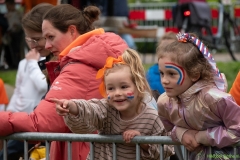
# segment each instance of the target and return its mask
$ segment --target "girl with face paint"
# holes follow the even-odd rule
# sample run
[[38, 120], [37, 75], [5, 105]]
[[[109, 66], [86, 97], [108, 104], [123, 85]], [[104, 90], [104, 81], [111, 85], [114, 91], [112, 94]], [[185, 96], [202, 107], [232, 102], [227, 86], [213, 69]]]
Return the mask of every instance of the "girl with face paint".
[[[232, 145], [240, 140], [240, 120], [239, 116], [240, 112], [240, 108], [231, 95], [224, 92], [226, 89], [224, 79], [219, 71], [213, 58], [206, 47], [195, 35], [187, 33], [180, 33], [176, 36], [179, 39], [163, 47], [157, 49], [159, 69], [161, 76], [161, 82], [166, 92], [158, 98], [158, 107], [159, 115], [167, 131], [171, 131], [171, 136], [174, 141], [180, 142], [190, 151], [187, 158], [192, 159], [205, 160], [210, 158], [209, 156], [215, 155], [231, 159], [227, 156], [234, 155]], [[207, 146], [212, 146], [212, 153], [210, 153]], [[239, 149], [237, 149], [237, 154], [239, 155]]]
[[[56, 103], [56, 110], [59, 115], [64, 116], [65, 122], [70, 129], [75, 133], [91, 133], [97, 129], [101, 135], [118, 135], [122, 134], [123, 138], [126, 143], [122, 144], [117, 144], [117, 159], [136, 159], [136, 154], [135, 145], [125, 144], [130, 142], [134, 136], [154, 135], [156, 136], [167, 135], [156, 110], [149, 106], [144, 101], [145, 92], [150, 92], [150, 89], [146, 79], [144, 69], [142, 65], [141, 60], [137, 52], [131, 49], [127, 49], [123, 54], [117, 58], [110, 57], [108, 58], [104, 67], [97, 72], [97, 77], [102, 79], [99, 89], [101, 94], [105, 98], [100, 100], [96, 99], [86, 100], [62, 100], [52, 99], [50, 100]], [[159, 146], [155, 144], [141, 144], [141, 159], [159, 159]], [[112, 146], [111, 144], [105, 144], [95, 143], [95, 153], [94, 155], [96, 159], [113, 159], [111, 150]], [[166, 153], [163, 157], [167, 157], [173, 154], [173, 148], [166, 145], [164, 153]], [[107, 151], [106, 148], [110, 148]]]

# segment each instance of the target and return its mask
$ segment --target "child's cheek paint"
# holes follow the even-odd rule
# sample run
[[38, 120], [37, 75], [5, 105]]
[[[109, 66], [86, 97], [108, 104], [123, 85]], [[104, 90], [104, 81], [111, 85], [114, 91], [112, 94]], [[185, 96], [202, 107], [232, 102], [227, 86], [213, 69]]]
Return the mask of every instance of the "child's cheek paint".
[[178, 85], [182, 85], [182, 84], [184, 81], [185, 76], [184, 78], [185, 73], [184, 75], [184, 69], [180, 66], [173, 63], [164, 63], [167, 65], [164, 67], [173, 69], [177, 71], [179, 75], [179, 78], [177, 82]]
[[109, 94], [107, 94], [107, 99], [110, 100], [110, 98], [111, 98]]
[[127, 98], [131, 100], [134, 99], [134, 93], [132, 91], [131, 93], [127, 93]]

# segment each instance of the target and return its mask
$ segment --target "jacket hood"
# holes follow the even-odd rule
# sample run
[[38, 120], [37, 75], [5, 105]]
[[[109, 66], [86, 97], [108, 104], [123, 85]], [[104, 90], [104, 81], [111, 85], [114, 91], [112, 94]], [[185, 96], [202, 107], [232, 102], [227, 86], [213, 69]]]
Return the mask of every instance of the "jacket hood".
[[[78, 62], [83, 63], [87, 65], [90, 65], [95, 68], [98, 69], [102, 68], [105, 64], [107, 57], [111, 56], [116, 58], [117, 57], [122, 54], [124, 50], [128, 48], [128, 47], [124, 40], [119, 36], [113, 33], [107, 32], [109, 33], [104, 33], [96, 34], [89, 37], [91, 38], [82, 39], [81, 36], [86, 36], [87, 34], [91, 34], [93, 31], [80, 36], [73, 43], [77, 44], [70, 51], [66, 56], [62, 57], [60, 64], [60, 68], [61, 68], [65, 65], [70, 62]], [[77, 43], [77, 41], [80, 41], [85, 43]]]

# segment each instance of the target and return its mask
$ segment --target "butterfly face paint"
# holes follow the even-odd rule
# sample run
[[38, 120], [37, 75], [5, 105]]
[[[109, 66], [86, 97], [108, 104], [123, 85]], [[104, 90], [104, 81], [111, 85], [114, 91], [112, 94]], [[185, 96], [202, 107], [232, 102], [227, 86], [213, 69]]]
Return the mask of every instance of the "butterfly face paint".
[[134, 93], [132, 91], [131, 93], [127, 93], [127, 98], [131, 100], [134, 99]]
[[179, 75], [179, 80], [178, 78], [177, 84], [182, 85], [183, 82], [185, 77], [183, 76], [185, 75], [184, 70], [182, 67], [173, 63], [165, 63], [166, 65], [165, 66], [166, 68], [170, 68], [176, 70], [177, 71]]

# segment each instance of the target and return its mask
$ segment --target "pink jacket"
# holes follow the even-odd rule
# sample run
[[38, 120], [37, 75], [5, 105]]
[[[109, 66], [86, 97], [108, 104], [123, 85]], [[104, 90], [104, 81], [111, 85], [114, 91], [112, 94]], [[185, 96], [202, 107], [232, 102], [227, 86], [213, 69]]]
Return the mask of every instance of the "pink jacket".
[[[101, 80], [96, 80], [96, 74], [98, 70], [103, 67], [108, 56], [116, 57], [122, 54], [122, 53], [127, 47], [127, 45], [121, 37], [113, 33], [104, 33], [89, 37], [84, 44], [79, 44], [74, 41], [73, 43], [78, 44], [67, 55], [62, 58], [60, 62], [49, 62], [47, 65], [48, 72], [50, 73], [50, 78], [57, 78], [54, 80], [50, 80], [53, 82], [49, 91], [46, 96], [46, 99], [53, 97], [60, 99], [82, 99], [101, 98], [98, 88]], [[65, 124], [61, 116], [57, 115], [54, 102], [53, 104], [45, 100], [42, 100], [34, 111], [29, 115], [22, 112], [15, 113], [7, 112], [0, 112], [0, 136], [4, 136], [18, 132], [45, 132], [68, 133], [72, 133]], [[51, 142], [50, 159], [52, 160], [67, 160], [67, 144], [64, 142]], [[72, 160], [85, 160], [90, 148], [87, 143], [73, 142], [72, 145]], [[83, 35], [86, 39], [86, 34], [91, 36], [90, 32]]]
[[180, 95], [178, 99], [169, 98], [165, 93], [160, 96], [158, 100], [158, 110], [161, 121], [162, 120], [163, 124], [167, 131], [172, 131], [172, 137], [174, 141], [181, 141], [182, 136], [186, 130], [186, 129], [197, 130], [199, 131], [195, 136], [197, 142], [202, 144], [202, 148], [190, 154], [190, 159], [197, 159], [196, 157], [199, 156], [198, 159], [202, 160], [208, 159], [210, 154], [205, 146], [212, 146], [213, 150], [212, 154], [216, 152], [220, 153], [223, 155], [227, 153], [232, 154], [231, 152], [233, 151], [231, 147], [226, 149], [226, 147], [234, 144], [240, 141], [240, 107], [236, 103], [231, 95], [226, 93], [219, 90], [210, 82], [198, 81], [186, 91]]

